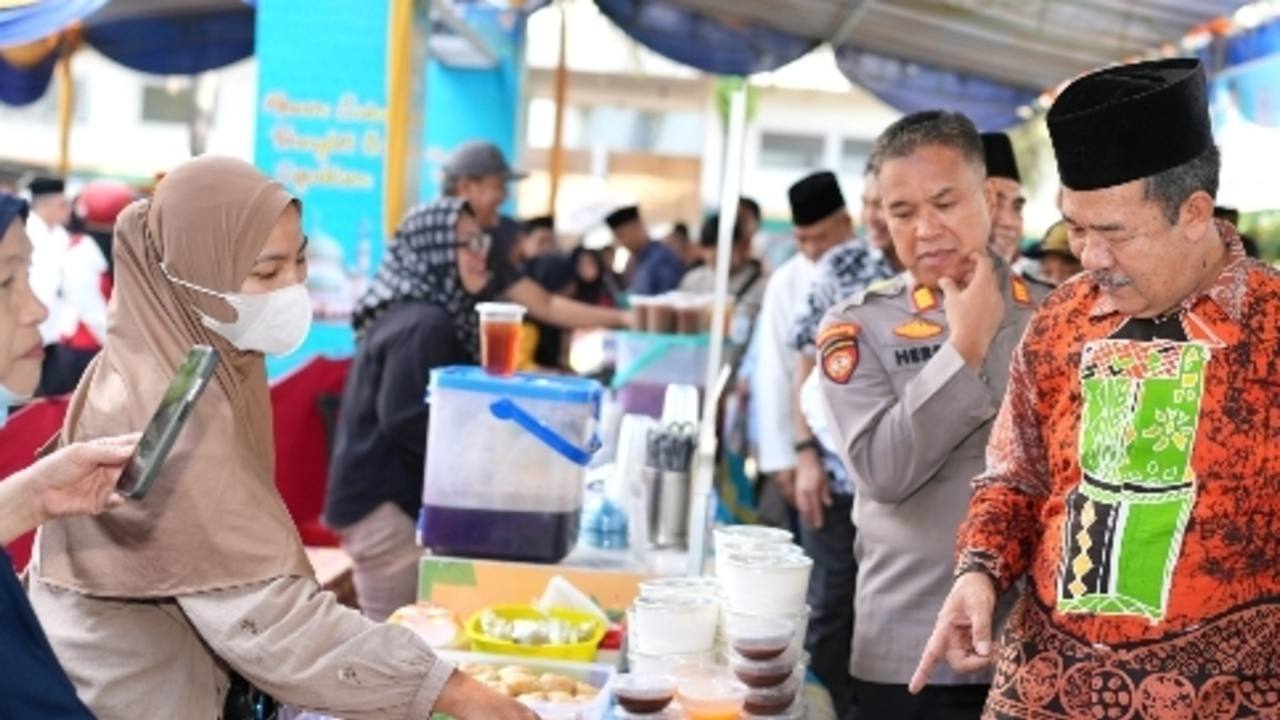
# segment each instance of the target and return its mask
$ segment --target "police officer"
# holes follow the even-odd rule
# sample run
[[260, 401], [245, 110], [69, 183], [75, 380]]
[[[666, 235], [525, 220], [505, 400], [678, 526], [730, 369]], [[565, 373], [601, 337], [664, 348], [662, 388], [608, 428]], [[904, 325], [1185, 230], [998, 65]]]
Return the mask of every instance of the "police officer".
[[890, 126], [877, 141], [878, 175], [895, 249], [907, 270], [834, 307], [824, 319], [817, 341], [821, 393], [842, 458], [855, 478], [854, 522], [858, 530], [854, 548], [858, 571], [851, 673], [858, 702], [856, 718], [938, 719], [979, 717], [991, 675], [936, 672], [924, 693], [913, 696], [906, 689], [934, 619], [951, 585], [953, 540], [970, 496], [970, 482], [982, 469], [987, 436], [1005, 390], [1011, 354], [1045, 289], [1012, 274], [1006, 264], [988, 250], [992, 208], [984, 191], [985, 167], [982, 142], [971, 121], [957, 113], [931, 111], [909, 115]]

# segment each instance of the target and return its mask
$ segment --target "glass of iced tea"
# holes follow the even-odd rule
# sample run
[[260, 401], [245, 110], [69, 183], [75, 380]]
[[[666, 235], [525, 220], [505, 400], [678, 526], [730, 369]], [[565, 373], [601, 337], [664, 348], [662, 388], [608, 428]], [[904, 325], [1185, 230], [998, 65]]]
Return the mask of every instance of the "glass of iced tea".
[[521, 328], [525, 309], [522, 305], [507, 303], [481, 303], [475, 306], [480, 318], [481, 342], [481, 365], [487, 373], [508, 378], [516, 373], [517, 360]]

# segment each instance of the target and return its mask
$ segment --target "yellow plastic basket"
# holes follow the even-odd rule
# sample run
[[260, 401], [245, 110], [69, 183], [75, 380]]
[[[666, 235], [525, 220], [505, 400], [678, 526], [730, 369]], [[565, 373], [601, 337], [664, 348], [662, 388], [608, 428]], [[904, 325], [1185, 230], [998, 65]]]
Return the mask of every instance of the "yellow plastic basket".
[[582, 611], [567, 609], [552, 609], [548, 614], [530, 606], [511, 605], [487, 608], [505, 620], [538, 619], [553, 618], [575, 623], [592, 622], [595, 628], [590, 637], [582, 643], [555, 645], [522, 645], [511, 641], [501, 640], [484, 635], [480, 628], [480, 619], [485, 610], [478, 612], [467, 621], [466, 631], [473, 651], [508, 656], [580, 662], [593, 662], [597, 655], [598, 647], [606, 632], [606, 626], [596, 616]]

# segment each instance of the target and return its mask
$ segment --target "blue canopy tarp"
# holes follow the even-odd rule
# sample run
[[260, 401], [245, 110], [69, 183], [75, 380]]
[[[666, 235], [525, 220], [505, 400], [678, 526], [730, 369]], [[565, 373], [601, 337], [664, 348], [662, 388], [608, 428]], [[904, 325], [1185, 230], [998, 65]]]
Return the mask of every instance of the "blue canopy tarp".
[[194, 74], [222, 67], [251, 56], [254, 51], [255, 9], [241, 0], [168, 0], [162, 4], [153, 0], [59, 0], [0, 11], [0, 48], [10, 48], [51, 38], [44, 50], [46, 56], [33, 63], [17, 63], [0, 56], [0, 102], [12, 105], [25, 105], [45, 95], [57, 54], [70, 39], [56, 40], [61, 32], [78, 25], [83, 41], [104, 55], [129, 68], [158, 75]]
[[[934, 3], [917, 0], [890, 3], [867, 0], [640, 0], [595, 0], [599, 9], [634, 40], [671, 59], [717, 75], [744, 75], [777, 69], [825, 42], [835, 47], [838, 65], [848, 79], [904, 113], [942, 106], [966, 112], [984, 129], [997, 130], [1020, 122], [1019, 109], [1059, 83], [1086, 71], [1151, 51], [1165, 43], [1176, 43], [1196, 26], [1217, 17], [1228, 16], [1245, 3], [1240, 0], [1131, 0], [1118, 4], [1034, 3]], [[1255, 32], [1221, 39], [1227, 61], [1269, 52], [1274, 43]]]

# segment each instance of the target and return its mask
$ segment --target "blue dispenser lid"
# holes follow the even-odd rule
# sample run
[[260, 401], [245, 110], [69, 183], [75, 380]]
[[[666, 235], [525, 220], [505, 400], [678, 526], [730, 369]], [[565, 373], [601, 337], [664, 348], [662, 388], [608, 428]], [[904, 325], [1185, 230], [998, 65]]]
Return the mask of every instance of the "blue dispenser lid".
[[496, 396], [577, 404], [598, 405], [603, 395], [603, 388], [597, 381], [578, 377], [529, 373], [518, 373], [511, 377], [499, 377], [488, 374], [482, 368], [475, 366], [451, 366], [432, 370], [430, 377], [431, 388], [455, 390], [488, 394]]

